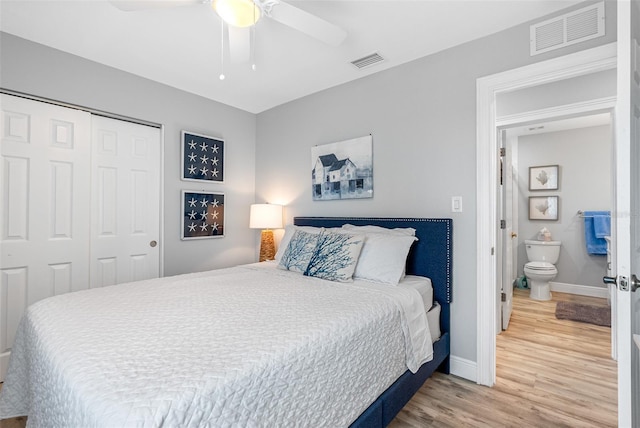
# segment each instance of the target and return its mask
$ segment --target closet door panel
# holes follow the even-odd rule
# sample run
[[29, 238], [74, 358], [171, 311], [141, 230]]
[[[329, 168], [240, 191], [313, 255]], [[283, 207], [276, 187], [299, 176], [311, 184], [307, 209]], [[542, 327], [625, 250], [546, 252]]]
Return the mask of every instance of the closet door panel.
[[161, 138], [159, 129], [97, 116], [92, 117], [93, 138], [92, 167], [95, 186], [92, 193], [91, 287], [99, 287], [113, 283], [120, 283], [158, 277], [160, 273], [159, 259], [160, 215], [160, 170]]
[[4, 375], [17, 324], [27, 306], [51, 295], [87, 288], [89, 283], [88, 255], [90, 222], [87, 208], [90, 197], [90, 152], [91, 124], [90, 113], [2, 94], [0, 98], [0, 147], [0, 198], [2, 205], [0, 212], [0, 381]]

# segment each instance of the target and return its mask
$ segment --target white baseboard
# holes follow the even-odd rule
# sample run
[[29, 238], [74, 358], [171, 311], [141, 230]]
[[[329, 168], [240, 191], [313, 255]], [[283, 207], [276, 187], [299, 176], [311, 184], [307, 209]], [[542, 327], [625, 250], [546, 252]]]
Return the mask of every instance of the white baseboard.
[[465, 359], [452, 355], [450, 357], [450, 373], [456, 376], [475, 382], [477, 381], [477, 366], [476, 362]]
[[563, 283], [554, 282], [550, 282], [551, 291], [555, 291], [565, 293], [586, 296], [595, 297], [607, 299], [609, 294], [608, 287], [597, 287]]

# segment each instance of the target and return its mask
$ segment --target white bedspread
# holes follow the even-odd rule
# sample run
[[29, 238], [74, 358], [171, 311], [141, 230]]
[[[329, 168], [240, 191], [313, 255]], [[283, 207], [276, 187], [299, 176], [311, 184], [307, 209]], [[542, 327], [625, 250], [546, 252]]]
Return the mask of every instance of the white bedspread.
[[12, 352], [8, 375], [0, 395], [0, 418], [29, 414], [29, 426], [89, 427], [94, 426], [242, 427], [347, 426], [408, 367], [414, 372], [421, 363], [431, 359], [432, 347], [424, 307], [417, 291], [368, 283], [339, 284], [274, 269], [267, 263], [233, 268], [119, 285], [58, 296], [33, 304], [22, 319]]

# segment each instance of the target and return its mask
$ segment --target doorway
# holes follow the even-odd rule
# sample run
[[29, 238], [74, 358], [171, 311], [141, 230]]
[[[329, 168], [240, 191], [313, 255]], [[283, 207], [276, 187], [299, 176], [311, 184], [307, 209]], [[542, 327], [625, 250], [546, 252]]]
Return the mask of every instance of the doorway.
[[[593, 210], [611, 211], [613, 206], [613, 171], [612, 120], [611, 111], [570, 117], [559, 117], [543, 122], [517, 124], [501, 130], [501, 177], [498, 192], [502, 227], [498, 245], [498, 269], [502, 270], [499, 281], [502, 285], [501, 311], [497, 317], [502, 319], [496, 333], [507, 329], [512, 306], [513, 286], [530, 288], [524, 278], [523, 265], [528, 262], [525, 241], [537, 240], [543, 231], [549, 232], [545, 239], [560, 243], [560, 256], [555, 265], [557, 273], [550, 283], [551, 291], [608, 299], [609, 291], [602, 283], [612, 256], [613, 248], [586, 248], [584, 211]], [[531, 187], [530, 170], [550, 169], [558, 172], [554, 178], [555, 184], [549, 188]], [[531, 218], [530, 208], [537, 202], [550, 199], [557, 203], [555, 218]]]
[[[479, 79], [477, 83], [477, 226], [477, 261], [478, 284], [477, 329], [477, 372], [476, 381], [481, 385], [494, 386], [496, 378], [496, 334], [497, 318], [500, 302], [496, 287], [498, 276], [496, 251], [499, 226], [497, 191], [499, 165], [497, 129], [499, 125], [505, 127], [522, 121], [522, 115], [512, 115], [503, 123], [497, 124], [496, 98], [501, 94], [506, 94], [522, 89], [539, 87], [545, 84], [557, 82], [567, 79], [615, 69], [617, 54], [615, 44], [610, 44]], [[586, 111], [593, 111], [596, 104], [601, 111], [609, 110], [615, 108], [615, 97], [607, 99], [591, 100], [562, 106], [562, 110], [571, 109], [571, 114], [578, 115]], [[527, 117], [533, 121], [545, 121], [558, 116], [557, 105], [527, 112]]]

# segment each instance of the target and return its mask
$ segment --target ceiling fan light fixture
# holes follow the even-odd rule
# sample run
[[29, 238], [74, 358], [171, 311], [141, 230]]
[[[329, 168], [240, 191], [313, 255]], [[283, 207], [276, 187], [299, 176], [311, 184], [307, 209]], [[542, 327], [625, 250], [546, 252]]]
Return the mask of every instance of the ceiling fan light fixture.
[[221, 17], [221, 19], [229, 25], [242, 28], [254, 25], [261, 18], [261, 11], [260, 9], [253, 0], [212, 0], [212, 7], [217, 14]]

